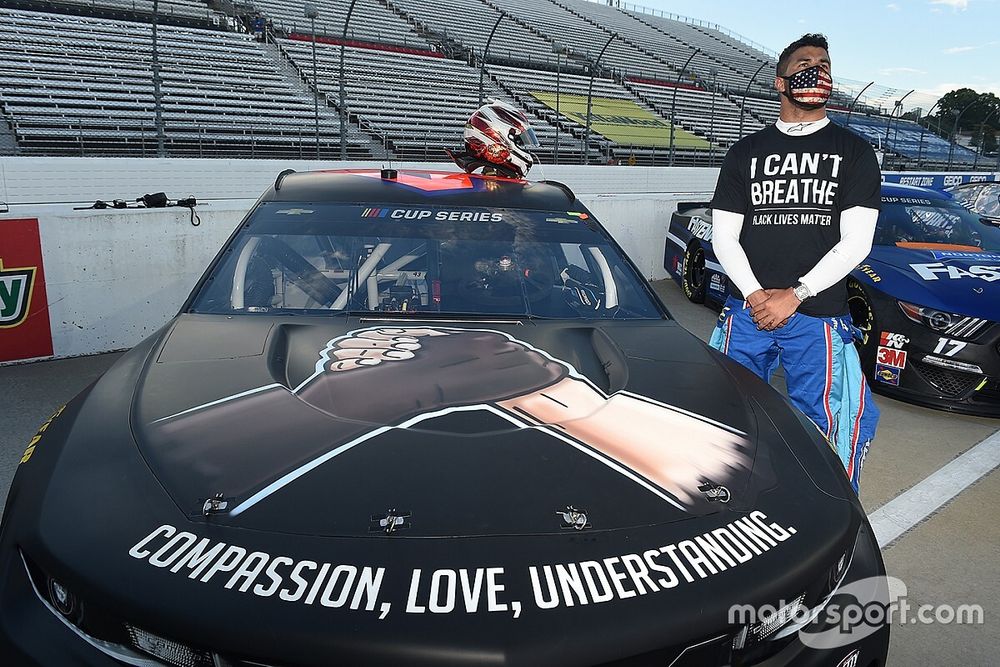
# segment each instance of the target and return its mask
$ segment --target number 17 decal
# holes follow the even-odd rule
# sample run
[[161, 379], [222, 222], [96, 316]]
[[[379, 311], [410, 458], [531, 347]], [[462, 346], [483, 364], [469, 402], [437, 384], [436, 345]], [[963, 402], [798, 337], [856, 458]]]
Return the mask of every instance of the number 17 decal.
[[968, 343], [949, 339], [941, 337], [934, 351], [935, 354], [943, 354], [948, 357], [953, 357], [966, 347]]

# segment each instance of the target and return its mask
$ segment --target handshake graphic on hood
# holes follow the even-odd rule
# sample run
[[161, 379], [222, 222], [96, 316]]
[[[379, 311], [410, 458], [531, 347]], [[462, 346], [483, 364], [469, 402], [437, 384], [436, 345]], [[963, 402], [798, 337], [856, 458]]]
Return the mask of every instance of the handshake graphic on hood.
[[[355, 331], [330, 341], [321, 352], [313, 373], [292, 390], [276, 384], [215, 401], [151, 423], [149, 433], [171, 464], [162, 472], [183, 486], [196, 485], [204, 498], [214, 488], [235, 490], [239, 511], [245, 511], [265, 496], [318, 465], [337, 465], [330, 453], [365, 443], [374, 429], [415, 423], [447, 412], [452, 408], [486, 405], [519, 427], [540, 429], [589, 449], [595, 457], [619, 472], [624, 471], [669, 503], [684, 509], [705, 501], [698, 487], [708, 480], [719, 484], [752, 466], [752, 449], [744, 435], [638, 395], [621, 392], [608, 396], [568, 364], [498, 331], [440, 327], [374, 327]], [[295, 438], [288, 438], [288, 423], [295, 423]], [[197, 445], [212, 440], [210, 450]]]

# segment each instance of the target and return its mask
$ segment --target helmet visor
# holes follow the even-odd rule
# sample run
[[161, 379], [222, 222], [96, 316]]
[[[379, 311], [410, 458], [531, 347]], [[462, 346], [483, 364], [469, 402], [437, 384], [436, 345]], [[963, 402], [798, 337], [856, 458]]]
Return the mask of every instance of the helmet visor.
[[511, 138], [515, 145], [526, 148], [537, 148], [541, 146], [532, 128], [528, 127], [519, 133], [515, 130], [512, 130], [511, 134]]

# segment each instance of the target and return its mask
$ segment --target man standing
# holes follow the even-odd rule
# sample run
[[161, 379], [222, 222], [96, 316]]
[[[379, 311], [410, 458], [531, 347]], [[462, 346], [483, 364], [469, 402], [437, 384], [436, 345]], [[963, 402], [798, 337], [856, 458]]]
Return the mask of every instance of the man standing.
[[870, 253], [880, 202], [880, 170], [873, 150], [864, 139], [830, 122], [824, 109], [832, 91], [828, 42], [822, 34], [807, 34], [785, 48], [778, 61], [774, 86], [780, 94], [780, 116], [776, 123], [738, 141], [726, 154], [713, 200], [713, 247], [733, 286], [711, 344], [767, 381], [780, 361], [784, 369], [790, 399], [821, 430], [841, 459], [856, 491], [862, 466], [879, 418], [852, 342], [857, 329], [851, 323], [847, 301], [847, 274]]

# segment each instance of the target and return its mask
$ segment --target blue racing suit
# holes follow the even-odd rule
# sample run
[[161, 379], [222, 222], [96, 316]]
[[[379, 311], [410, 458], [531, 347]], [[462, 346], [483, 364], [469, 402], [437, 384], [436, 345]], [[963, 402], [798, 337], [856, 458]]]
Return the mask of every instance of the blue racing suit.
[[[878, 422], [879, 412], [862, 371], [859, 356], [852, 342], [858, 332], [848, 315], [837, 317], [815, 317], [799, 313], [793, 314], [785, 326], [771, 331], [759, 330], [751, 317], [751, 308], [747, 302], [729, 297], [710, 340], [711, 346], [737, 361], [767, 382], [780, 362], [785, 372], [789, 398], [816, 426], [842, 461], [853, 488], [858, 492], [861, 470]], [[818, 350], [817, 341], [823, 341], [824, 347]]]

